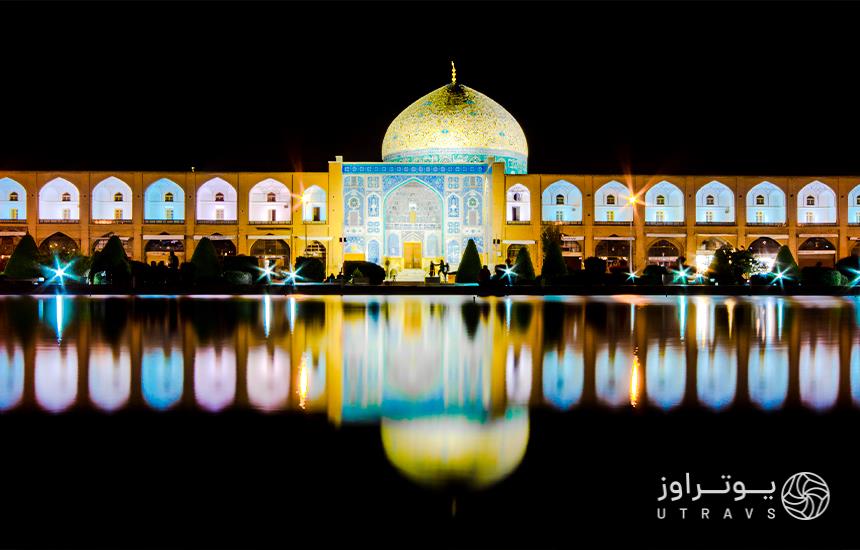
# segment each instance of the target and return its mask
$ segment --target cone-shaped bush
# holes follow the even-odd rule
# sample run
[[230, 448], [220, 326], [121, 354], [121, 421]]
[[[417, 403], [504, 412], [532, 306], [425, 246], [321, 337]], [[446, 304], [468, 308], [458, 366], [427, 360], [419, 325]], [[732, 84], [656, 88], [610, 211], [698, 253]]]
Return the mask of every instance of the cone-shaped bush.
[[30, 234], [26, 234], [21, 239], [15, 248], [7, 264], [4, 272], [7, 277], [15, 279], [30, 279], [38, 277], [42, 274], [40, 265], [38, 259], [39, 253], [38, 248], [34, 239]]
[[91, 282], [98, 273], [105, 272], [107, 275], [107, 280], [114, 284], [124, 284], [129, 282], [131, 277], [131, 269], [129, 260], [119, 237], [115, 235], [110, 237], [102, 250], [93, 255], [92, 264], [90, 268], [90, 277]]
[[547, 243], [547, 246], [544, 251], [544, 258], [542, 268], [542, 279], [547, 282], [551, 282], [553, 279], [567, 275], [567, 267], [565, 263], [559, 243], [553, 240]]
[[775, 260], [772, 271], [775, 273], [782, 273], [784, 277], [794, 281], [798, 281], [800, 274], [799, 267], [795, 260], [787, 244], [780, 247]]
[[475, 242], [471, 239], [469, 239], [460, 261], [457, 271], [455, 281], [457, 283], [477, 283], [479, 278], [479, 274], [481, 270], [481, 260]]
[[523, 246], [518, 252], [515, 261], [513, 269], [518, 281], [534, 281], [535, 275], [533, 264], [527, 247]]
[[200, 241], [195, 249], [190, 262], [194, 267], [195, 281], [210, 281], [216, 279], [221, 274], [221, 269], [216, 249], [210, 239], [203, 237]]

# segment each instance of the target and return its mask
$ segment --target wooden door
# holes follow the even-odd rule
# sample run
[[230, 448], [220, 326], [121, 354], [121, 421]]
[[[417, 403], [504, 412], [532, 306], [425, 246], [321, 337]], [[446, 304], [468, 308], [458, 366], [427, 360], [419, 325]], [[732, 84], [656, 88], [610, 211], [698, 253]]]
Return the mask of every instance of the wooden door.
[[420, 242], [406, 242], [404, 245], [404, 263], [406, 269], [421, 269], [422, 251]]

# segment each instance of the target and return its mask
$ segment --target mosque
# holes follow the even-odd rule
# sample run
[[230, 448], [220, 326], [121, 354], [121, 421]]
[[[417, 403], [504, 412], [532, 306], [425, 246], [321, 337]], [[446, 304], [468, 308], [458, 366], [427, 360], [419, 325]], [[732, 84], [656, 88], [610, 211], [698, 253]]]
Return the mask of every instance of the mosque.
[[540, 236], [544, 227], [556, 224], [562, 233], [563, 255], [571, 268], [580, 267], [582, 257], [597, 256], [640, 271], [648, 263], [671, 264], [681, 255], [704, 270], [715, 250], [724, 244], [749, 248], [764, 261], [772, 261], [780, 245], [788, 244], [801, 265], [832, 265], [836, 258], [860, 251], [860, 176], [838, 177], [528, 174], [528, 144], [522, 128], [508, 111], [485, 95], [458, 82], [453, 70], [451, 82], [415, 101], [393, 120], [382, 141], [382, 162], [348, 162], [338, 155], [325, 172], [56, 172], [0, 170], [0, 259], [8, 256], [20, 237], [30, 232], [43, 250], [90, 253], [101, 249], [112, 234], [121, 238], [131, 258], [147, 262], [165, 260], [171, 250], [186, 260], [202, 237], [209, 237], [222, 255], [249, 254], [278, 265], [290, 265], [301, 255], [319, 257], [334, 274], [345, 260], [369, 260], [398, 270], [398, 279], [423, 278], [431, 262], [444, 258], [455, 270], [468, 239], [474, 240], [485, 264], [494, 265], [515, 257], [520, 248], [527, 246], [539, 271], [542, 254]]

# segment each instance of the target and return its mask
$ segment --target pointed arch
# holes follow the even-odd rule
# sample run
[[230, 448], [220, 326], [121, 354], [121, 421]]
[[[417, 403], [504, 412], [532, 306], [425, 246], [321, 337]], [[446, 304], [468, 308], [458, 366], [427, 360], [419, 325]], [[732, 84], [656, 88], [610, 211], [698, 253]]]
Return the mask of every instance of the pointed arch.
[[113, 222], [132, 221], [132, 203], [133, 199], [131, 187], [124, 181], [114, 176], [110, 176], [97, 184], [92, 190], [92, 204], [91, 220], [96, 221], [109, 221]]
[[302, 218], [304, 222], [325, 222], [327, 219], [327, 196], [325, 191], [320, 186], [312, 185], [303, 191], [302, 196], [303, 211]]
[[848, 193], [848, 223], [852, 225], [860, 225], [860, 183]]
[[517, 183], [508, 188], [506, 195], [506, 222], [526, 222], [530, 221], [530, 193], [528, 189], [525, 185]]
[[249, 192], [249, 219], [252, 223], [256, 222], [277, 223], [287, 223], [291, 221], [291, 194], [289, 188], [281, 182], [272, 178], [267, 178], [254, 185]]
[[696, 193], [696, 223], [703, 224], [707, 223], [720, 224], [720, 223], [731, 224], [735, 224], [735, 201], [733, 191], [726, 185], [721, 182], [714, 180], [702, 186]]
[[237, 193], [235, 188], [227, 181], [219, 177], [214, 177], [199, 187], [197, 193], [197, 220], [204, 222], [237, 222]]
[[797, 220], [799, 224], [835, 224], [837, 220], [836, 194], [832, 188], [816, 179], [805, 186], [797, 193]]
[[678, 186], [666, 180], [663, 180], [652, 186], [648, 190], [645, 195], [645, 223], [684, 223], [684, 193]]
[[751, 225], [782, 224], [786, 223], [786, 201], [785, 192], [774, 184], [768, 181], [763, 181], [749, 190], [746, 197], [746, 204], [747, 224]]
[[144, 193], [144, 217], [146, 223], [173, 222], [183, 222], [185, 218], [185, 197], [184, 190], [175, 182], [167, 178], [161, 178], [149, 184]]
[[47, 254], [55, 254], [63, 256], [67, 256], [77, 253], [79, 249], [78, 242], [62, 232], [56, 232], [51, 235], [42, 241], [39, 246], [40, 253]]
[[0, 178], [0, 220], [7, 220], [11, 221], [16, 220], [26, 221], [27, 213], [27, 193], [25, 188], [20, 183], [13, 179], [8, 177]]
[[628, 203], [628, 199], [632, 194], [630, 189], [625, 185], [615, 180], [603, 184], [594, 194], [595, 208], [595, 222], [618, 222], [629, 223], [633, 218], [633, 207]]
[[542, 222], [582, 223], [582, 194], [578, 187], [565, 180], [560, 180], [551, 184], [543, 191], [541, 203]]
[[[73, 223], [79, 221], [80, 211], [80, 194], [78, 189], [74, 184], [62, 177], [56, 177], [49, 181], [39, 190], [39, 221], [48, 221], [60, 223]], [[65, 195], [68, 200], [63, 200]]]

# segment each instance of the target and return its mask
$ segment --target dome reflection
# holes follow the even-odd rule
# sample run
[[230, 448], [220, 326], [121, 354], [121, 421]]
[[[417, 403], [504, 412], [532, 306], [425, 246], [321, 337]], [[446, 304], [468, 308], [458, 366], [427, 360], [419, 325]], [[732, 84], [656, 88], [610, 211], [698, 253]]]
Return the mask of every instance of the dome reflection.
[[386, 418], [381, 421], [381, 434], [386, 457], [401, 473], [411, 480], [426, 486], [437, 487], [452, 483], [463, 484], [473, 488], [484, 488], [496, 483], [510, 475], [520, 464], [525, 454], [529, 437], [529, 416], [527, 407], [508, 408], [502, 417], [488, 420], [477, 420], [464, 415], [443, 415], [412, 419], [396, 420]]

